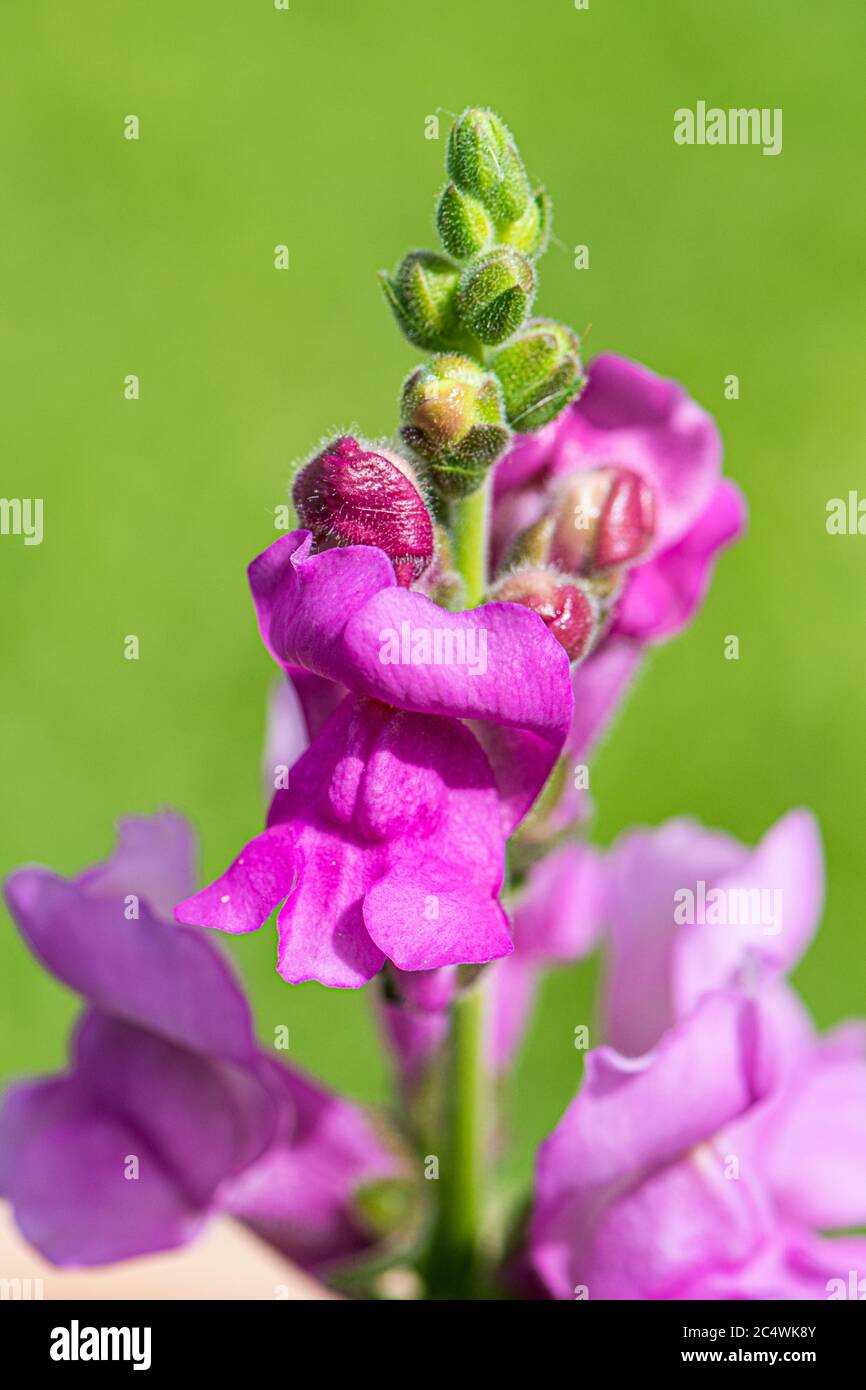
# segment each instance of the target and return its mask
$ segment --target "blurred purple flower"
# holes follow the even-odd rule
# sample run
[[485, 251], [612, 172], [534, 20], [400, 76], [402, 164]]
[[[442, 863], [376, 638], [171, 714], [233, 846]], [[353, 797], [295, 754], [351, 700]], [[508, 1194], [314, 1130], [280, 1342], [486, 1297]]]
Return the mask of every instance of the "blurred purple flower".
[[515, 604], [495, 603], [464, 613], [450, 613], [397, 583], [390, 559], [379, 549], [356, 546], [311, 554], [309, 532], [295, 532], [276, 542], [250, 566], [250, 579], [263, 639], [276, 660], [290, 672], [299, 668], [349, 691], [290, 772], [289, 787], [275, 793], [265, 831], [250, 842], [220, 880], [175, 908], [179, 920], [238, 933], [258, 929], [280, 903], [278, 972], [292, 984], [311, 979], [335, 987], [361, 987], [388, 961], [407, 972], [500, 958], [512, 950], [506, 917], [497, 900], [503, 872], [505, 838], [529, 809], [557, 759], [570, 722], [572, 702], [566, 654], [538, 616]]
[[[638, 668], [645, 645], [670, 639], [692, 620], [705, 595], [719, 551], [742, 534], [746, 508], [737, 487], [721, 477], [721, 442], [713, 419], [674, 382], [662, 379], [641, 365], [615, 355], [601, 355], [589, 366], [587, 387], [579, 399], [542, 430], [520, 437], [496, 468], [493, 531], [493, 563], [505, 564], [516, 538], [554, 511], [579, 474], [601, 470], [642, 479], [651, 491], [654, 503], [652, 540], [621, 571], [621, 586], [612, 606], [605, 635], [591, 656], [574, 670], [575, 720], [565, 752], [571, 763], [585, 758], [614, 712]], [[585, 795], [568, 782], [550, 825], [556, 828], [585, 812]]]
[[121, 822], [118, 849], [110, 860], [68, 881], [42, 868], [21, 869], [6, 882], [7, 903], [28, 945], [46, 969], [84, 998], [87, 1006], [73, 1036], [71, 1066], [61, 1075], [11, 1086], [0, 1111], [0, 1190], [10, 1200], [22, 1234], [56, 1265], [101, 1264], [183, 1245], [195, 1238], [211, 1213], [232, 1213], [302, 1266], [319, 1271], [366, 1248], [371, 1238], [352, 1208], [357, 1187], [396, 1174], [398, 1165], [359, 1111], [277, 1061], [255, 1043], [249, 1007], [227, 963], [202, 933], [164, 921], [174, 901], [192, 888], [194, 847], [191, 832], [181, 819], [166, 814]]
[[866, 1239], [828, 1240], [819, 1231], [866, 1225], [866, 1031], [850, 1025], [822, 1040], [803, 1034], [799, 1016], [793, 1030], [734, 990], [706, 996], [694, 1011], [665, 1034], [655, 1050], [635, 1060], [603, 1047], [588, 1054], [583, 1086], [538, 1155], [536, 1199], [529, 1240], [529, 1261], [550, 1296], [559, 1299], [823, 1299], [854, 1271], [866, 1272]]
[[604, 1039], [626, 1054], [637, 1055], [654, 1046], [668, 1026], [685, 1017], [705, 993], [724, 986], [771, 989], [773, 981], [792, 970], [802, 955], [819, 925], [824, 893], [823, 859], [819, 830], [812, 814], [802, 809], [788, 813], [768, 831], [754, 850], [729, 836], [685, 819], [673, 820], [654, 830], [630, 830], [605, 856], [607, 977], [603, 993]]

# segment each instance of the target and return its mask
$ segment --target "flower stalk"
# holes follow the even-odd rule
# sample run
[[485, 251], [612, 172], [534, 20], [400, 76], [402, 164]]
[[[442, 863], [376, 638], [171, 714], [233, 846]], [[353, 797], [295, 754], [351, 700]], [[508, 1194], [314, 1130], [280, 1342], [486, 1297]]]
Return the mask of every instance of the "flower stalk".
[[488, 1132], [488, 1092], [485, 1064], [484, 991], [479, 981], [458, 995], [452, 1007], [450, 1035], [446, 1052], [445, 1141], [439, 1187], [439, 1198], [428, 1264], [428, 1297], [469, 1300], [476, 1296], [480, 1279], [480, 1241], [483, 1213], [484, 1174]]

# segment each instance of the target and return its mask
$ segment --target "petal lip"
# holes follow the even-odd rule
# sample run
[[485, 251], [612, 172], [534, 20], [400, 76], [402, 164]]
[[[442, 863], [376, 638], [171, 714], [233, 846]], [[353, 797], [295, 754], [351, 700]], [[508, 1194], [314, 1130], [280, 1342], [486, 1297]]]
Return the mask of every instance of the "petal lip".
[[275, 909], [291, 892], [296, 881], [297, 859], [294, 833], [281, 823], [270, 826], [247, 844], [225, 872], [209, 885], [175, 906], [175, 918], [179, 923], [214, 928], [234, 934], [240, 934], [259, 929]]
[[[683, 1164], [698, 1146], [705, 1146], [726, 1126], [746, 1115], [766, 1096], [769, 1082], [759, 1044], [759, 1013], [752, 1002], [736, 991], [720, 991], [706, 998], [686, 1020], [672, 1028], [652, 1052], [630, 1059], [602, 1046], [587, 1055], [584, 1083], [552, 1135], [540, 1146], [536, 1174], [536, 1203], [530, 1231], [530, 1247], [535, 1269], [556, 1298], [572, 1296], [562, 1291], [576, 1281], [593, 1283], [575, 1264], [587, 1259], [599, 1267], [610, 1287], [611, 1270], [604, 1268], [604, 1230], [619, 1231], [618, 1240], [639, 1229], [641, 1203], [656, 1211], [666, 1192], [694, 1182], [696, 1176]], [[684, 1276], [693, 1270], [693, 1260], [668, 1261], [664, 1277], [669, 1283], [680, 1266]], [[743, 1208], [739, 1244], [751, 1242], [752, 1216]], [[724, 1211], [719, 1210], [709, 1227], [724, 1246]], [[609, 1292], [603, 1296], [637, 1296]]]
[[[382, 879], [369, 890], [364, 899], [364, 919], [371, 937], [394, 964], [404, 972], [425, 971], [461, 964], [482, 964], [510, 955], [513, 949], [507, 916], [495, 897], [472, 894], [459, 888], [444, 888], [435, 877], [425, 881], [422, 890], [412, 874], [402, 875], [398, 872]], [[432, 886], [437, 902], [437, 918], [425, 924], [422, 912], [405, 910], [409, 902], [417, 908]]]
[[254, 1051], [252, 1023], [246, 1001], [227, 960], [198, 932], [161, 921], [142, 901], [137, 920], [126, 919], [124, 897], [96, 897], [45, 869], [20, 869], [10, 876], [4, 888], [8, 907], [30, 949], [50, 973], [103, 1011], [140, 1025], [191, 1048], [240, 1061], [248, 1060]]

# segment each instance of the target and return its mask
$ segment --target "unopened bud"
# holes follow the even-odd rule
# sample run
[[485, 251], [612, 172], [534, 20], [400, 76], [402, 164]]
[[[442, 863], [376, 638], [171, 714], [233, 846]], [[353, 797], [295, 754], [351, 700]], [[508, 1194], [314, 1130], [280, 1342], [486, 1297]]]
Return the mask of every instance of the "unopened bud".
[[407, 587], [427, 569], [435, 552], [432, 520], [415, 481], [411, 466], [397, 456], [366, 449], [352, 436], [342, 436], [333, 442], [300, 471], [293, 486], [293, 499], [303, 525], [312, 532], [318, 547], [357, 545], [377, 546], [391, 558], [399, 584]]
[[571, 661], [580, 660], [588, 651], [597, 628], [598, 616], [597, 606], [590, 592], [576, 580], [563, 578], [545, 570], [526, 570], [509, 575], [496, 586], [491, 595], [493, 600], [513, 602], [529, 608], [538, 614], [566, 651]]
[[570, 477], [560, 495], [550, 543], [549, 560], [569, 573], [589, 574], [598, 570], [632, 563], [643, 554], [652, 539], [655, 525], [655, 502], [652, 488], [642, 477], [628, 469], [611, 467], [578, 472]]
[[502, 343], [520, 328], [530, 309], [535, 291], [535, 275], [530, 261], [521, 253], [509, 247], [499, 247], [474, 257], [467, 265], [461, 277], [457, 297], [458, 311], [464, 324], [484, 344], [493, 345]]
[[541, 189], [529, 203], [524, 213], [512, 223], [497, 228], [497, 239], [500, 243], [513, 247], [533, 259], [537, 259], [545, 251], [549, 239], [552, 213], [552, 205], [549, 195]]
[[496, 353], [490, 363], [502, 385], [508, 421], [514, 429], [525, 432], [537, 429], [551, 420], [578, 394], [584, 383], [580, 362], [578, 338], [571, 330], [548, 319], [534, 319], [529, 322], [519, 335]]
[[438, 489], [446, 496], [463, 496], [475, 490], [481, 483], [488, 468], [507, 446], [510, 435], [504, 416], [500, 387], [496, 377], [468, 358], [445, 353], [411, 373], [404, 386], [401, 403], [403, 426], [401, 433], [406, 443], [429, 464], [431, 476]]
[[493, 111], [470, 107], [455, 122], [450, 132], [447, 156], [448, 175], [459, 188], [481, 201], [497, 223], [512, 223], [523, 214], [530, 200], [530, 191], [526, 172], [508, 128]]
[[453, 256], [462, 260], [490, 246], [494, 232], [493, 223], [483, 204], [451, 183], [443, 191], [437, 209], [437, 227], [445, 249]]
[[434, 252], [421, 250], [408, 253], [392, 277], [383, 272], [380, 276], [384, 291], [399, 326], [410, 342], [427, 350], [447, 350], [468, 346], [468, 335], [458, 315], [457, 296], [461, 270], [450, 258]]

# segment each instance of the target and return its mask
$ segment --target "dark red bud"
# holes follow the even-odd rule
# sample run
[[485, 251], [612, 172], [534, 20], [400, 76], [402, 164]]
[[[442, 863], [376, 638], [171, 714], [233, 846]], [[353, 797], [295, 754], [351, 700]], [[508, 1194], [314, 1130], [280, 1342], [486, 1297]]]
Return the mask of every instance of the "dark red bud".
[[365, 449], [352, 436], [343, 436], [331, 443], [298, 474], [293, 487], [293, 498], [302, 524], [312, 532], [318, 547], [361, 545], [377, 546], [390, 556], [399, 583], [407, 587], [423, 573], [434, 557], [433, 523], [410, 466], [397, 456]]
[[597, 607], [591, 596], [577, 582], [562, 580], [545, 570], [527, 570], [510, 575], [495, 587], [492, 599], [517, 603], [527, 607], [538, 614], [566, 651], [571, 661], [576, 661], [586, 654], [597, 628]]

